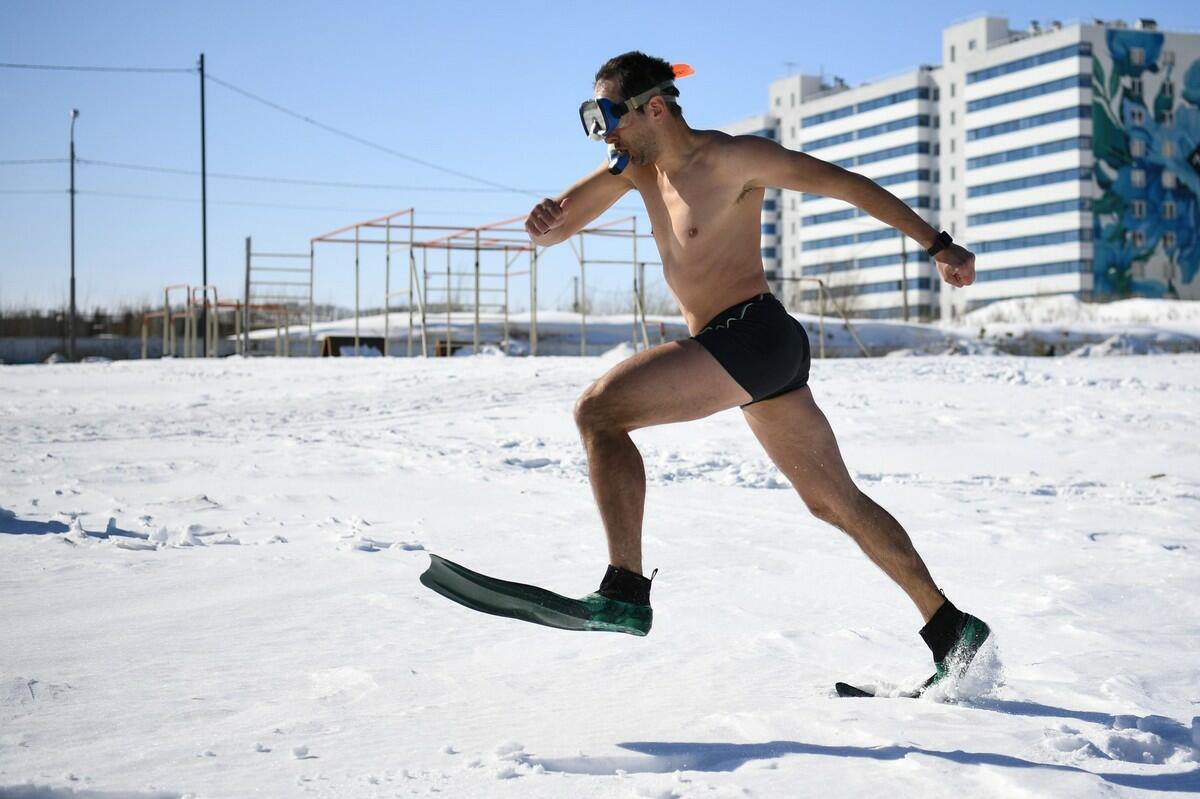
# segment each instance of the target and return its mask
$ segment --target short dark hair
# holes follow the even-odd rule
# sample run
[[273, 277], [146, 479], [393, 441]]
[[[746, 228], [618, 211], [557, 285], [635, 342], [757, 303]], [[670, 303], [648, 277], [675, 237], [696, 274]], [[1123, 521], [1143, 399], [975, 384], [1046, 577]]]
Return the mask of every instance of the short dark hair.
[[[630, 51], [610, 59], [597, 71], [594, 83], [609, 79], [617, 83], [623, 98], [627, 99], [650, 89], [663, 82], [674, 79], [674, 72], [671, 64], [663, 59], [651, 56], [639, 51]], [[675, 117], [681, 116], [681, 109], [677, 103], [667, 103]], [[662, 93], [677, 98], [680, 94], [678, 88], [672, 87], [667, 89]]]

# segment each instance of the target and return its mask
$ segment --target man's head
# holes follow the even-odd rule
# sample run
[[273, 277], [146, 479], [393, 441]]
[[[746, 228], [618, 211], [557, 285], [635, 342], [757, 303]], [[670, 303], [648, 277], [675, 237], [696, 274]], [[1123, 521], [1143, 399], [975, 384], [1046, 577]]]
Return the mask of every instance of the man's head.
[[[605, 141], [628, 153], [634, 163], [642, 165], [653, 163], [659, 152], [658, 136], [663, 125], [682, 120], [682, 111], [674, 99], [680, 95], [678, 89], [672, 86], [663, 90], [663, 95], [653, 97], [635, 111], [624, 115], [616, 129], [610, 132]], [[675, 78], [672, 65], [666, 61], [635, 50], [612, 58], [599, 69], [595, 77], [595, 96], [621, 102]]]

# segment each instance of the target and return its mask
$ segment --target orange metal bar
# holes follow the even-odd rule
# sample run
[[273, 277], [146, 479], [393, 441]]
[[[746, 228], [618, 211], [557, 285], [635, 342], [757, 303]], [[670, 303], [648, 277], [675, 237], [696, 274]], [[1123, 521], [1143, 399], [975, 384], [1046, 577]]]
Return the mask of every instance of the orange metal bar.
[[338, 229], [312, 238], [310, 241], [321, 241], [327, 238], [354, 228], [364, 226], [371, 225], [398, 217], [413, 213], [415, 209], [411, 207], [410, 208], [388, 214], [368, 221], [351, 224]]

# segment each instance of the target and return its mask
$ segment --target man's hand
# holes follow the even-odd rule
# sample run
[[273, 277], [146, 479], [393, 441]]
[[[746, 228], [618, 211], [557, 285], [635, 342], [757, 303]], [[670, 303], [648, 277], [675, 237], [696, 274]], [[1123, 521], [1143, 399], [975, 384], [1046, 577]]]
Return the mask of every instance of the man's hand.
[[957, 244], [951, 244], [934, 256], [939, 272], [944, 281], [955, 287], [960, 287], [971, 285], [975, 279], [975, 255]]
[[566, 222], [566, 208], [570, 201], [567, 197], [561, 203], [547, 197], [532, 209], [525, 222], [525, 228], [531, 238], [537, 243], [542, 243], [537, 241]]

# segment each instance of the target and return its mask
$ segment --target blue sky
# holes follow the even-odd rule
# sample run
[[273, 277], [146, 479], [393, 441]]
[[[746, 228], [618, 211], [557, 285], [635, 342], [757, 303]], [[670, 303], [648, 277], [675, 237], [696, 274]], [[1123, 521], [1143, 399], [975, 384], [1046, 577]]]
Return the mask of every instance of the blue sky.
[[[603, 147], [582, 136], [576, 111], [600, 62], [619, 52], [635, 48], [693, 65], [698, 73], [681, 84], [685, 114], [693, 127], [711, 127], [766, 110], [768, 84], [792, 71], [821, 71], [855, 83], [937, 61], [942, 26], [983, 12], [1008, 16], [1012, 27], [1025, 27], [1030, 20], [1155, 17], [1164, 28], [1196, 28], [1199, 15], [1181, 0], [1138, 3], [1010, 2], [1003, 8], [974, 10], [938, 0], [908, 7], [878, 0], [859, 3], [465, 3], [33, 2], [6, 0], [0, 7], [0, 63], [192, 68], [203, 51], [209, 74], [315, 119], [405, 154], [510, 187], [554, 194], [601, 161]], [[346, 224], [414, 206], [420, 223], [472, 226], [526, 213], [535, 194], [484, 190], [477, 184], [332, 135], [209, 82], [207, 89], [208, 257], [210, 279], [227, 298], [242, 294], [244, 236], [253, 235], [258, 250], [305, 251], [310, 237]], [[0, 69], [0, 161], [67, 157], [70, 108], [81, 109], [75, 136], [78, 158], [183, 170], [199, 170], [199, 95], [197, 74], [55, 72]], [[77, 166], [77, 266], [79, 302], [83, 307], [156, 302], [165, 283], [201, 282], [199, 177], [90, 165]], [[61, 306], [68, 295], [68, 166], [57, 164], [0, 165], [0, 308]], [[318, 261], [316, 300], [353, 303], [353, 267], [348, 248], [330, 248]], [[569, 306], [576, 263], [564, 244], [542, 259], [541, 307]], [[361, 183], [379, 183], [459, 191], [329, 188], [219, 179], [218, 172]], [[610, 269], [588, 273], [603, 302], [626, 294], [630, 275]], [[364, 258], [363, 305], [382, 303], [382, 259]], [[625, 209], [641, 209], [633, 193], [618, 204]]]

